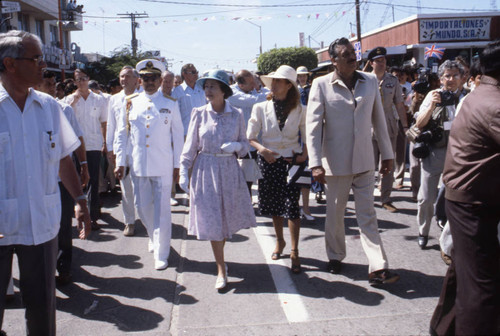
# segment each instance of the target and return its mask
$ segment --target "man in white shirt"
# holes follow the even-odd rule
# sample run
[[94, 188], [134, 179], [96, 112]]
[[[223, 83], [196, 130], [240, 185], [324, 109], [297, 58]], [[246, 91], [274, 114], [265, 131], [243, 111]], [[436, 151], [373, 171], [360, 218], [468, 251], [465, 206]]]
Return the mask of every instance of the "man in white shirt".
[[75, 217], [79, 220], [80, 238], [85, 239], [90, 232], [90, 220], [86, 203], [75, 168], [69, 154], [81, 145], [56, 100], [47, 95], [31, 89], [42, 81], [42, 70], [46, 66], [41, 49], [41, 40], [35, 35], [20, 31], [10, 31], [0, 35], [0, 140], [0, 294], [0, 329], [3, 322], [3, 315], [5, 307], [5, 293], [11, 273], [13, 254], [18, 256], [21, 291], [26, 310], [27, 335], [56, 335], [55, 309], [56, 305], [55, 286], [55, 276], [57, 249], [57, 236], [61, 211], [60, 195], [57, 181], [58, 173], [63, 183], [77, 203]]
[[[70, 283], [72, 279], [71, 271], [72, 255], [72, 219], [74, 212], [74, 201], [70, 194], [61, 182], [59, 182], [59, 187], [61, 195], [61, 206], [62, 210], [61, 215], [60, 227], [58, 235], [58, 244], [59, 250], [56, 268], [58, 272], [56, 279], [58, 285], [64, 285]], [[80, 146], [74, 152], [80, 164], [80, 177], [82, 185], [85, 186], [89, 180], [85, 146], [83, 137], [83, 133], [76, 119], [73, 109], [62, 101], [58, 101], [62, 108], [64, 114], [68, 120], [73, 130], [80, 141]], [[36, 89], [49, 95], [54, 98], [56, 94], [56, 87], [55, 74], [50, 71], [44, 70], [43, 75], [43, 80], [40, 84], [36, 86]]]
[[171, 227], [170, 199], [169, 195], [173, 181], [177, 181], [179, 172], [179, 162], [183, 144], [182, 122], [176, 100], [166, 97], [158, 90], [161, 84], [161, 73], [166, 69], [160, 61], [152, 59], [146, 59], [137, 64], [136, 69], [139, 73], [143, 82], [144, 92], [127, 97], [125, 110], [118, 123], [118, 133], [116, 139], [116, 171], [117, 178], [121, 179], [125, 177], [127, 160], [127, 155], [131, 153], [131, 170], [135, 203], [140, 219], [146, 228], [149, 236], [149, 250], [154, 253], [154, 267], [158, 270], [162, 270], [168, 267], [168, 259], [170, 251]]
[[[107, 125], [106, 140], [108, 154], [108, 158], [110, 165], [115, 166], [115, 157], [116, 147], [115, 142], [118, 131], [116, 125], [125, 109], [126, 97], [133, 94], [136, 90], [139, 74], [132, 66], [124, 66], [121, 70], [119, 76], [120, 84], [123, 90], [111, 97], [109, 104], [109, 108]], [[133, 190], [132, 182], [130, 174], [126, 174], [120, 181], [122, 201], [122, 206], [125, 226], [123, 234], [126, 236], [133, 236], [135, 233], [135, 212]], [[128, 158], [126, 164], [128, 170], [130, 166], [130, 158]]]
[[160, 89], [164, 95], [171, 96], [174, 88], [174, 84], [175, 74], [169, 70], [165, 70], [162, 74], [161, 79], [162, 79], [162, 83]]
[[[162, 79], [161, 86], [159, 90], [163, 93], [164, 96], [172, 98], [171, 96], [173, 91], [174, 87], [175, 74], [169, 70], [165, 70], [162, 74], [161, 79]], [[176, 206], [180, 203], [175, 199], [176, 193], [176, 185], [175, 180], [173, 184], [172, 182], [171, 198], [170, 202], [171, 206]]]
[[183, 83], [175, 88], [172, 93], [172, 97], [176, 99], [178, 103], [184, 128], [184, 136], [186, 136], [193, 108], [202, 106], [206, 104], [206, 100], [204, 90], [196, 84], [198, 77], [198, 72], [194, 65], [190, 63], [183, 65], [181, 70], [181, 74], [183, 81]]
[[[227, 99], [231, 105], [242, 110], [245, 121], [245, 125], [248, 126], [248, 121], [251, 116], [252, 109], [255, 104], [266, 100], [267, 93], [260, 91], [256, 91], [261, 88], [257, 83], [254, 75], [249, 70], [241, 70], [236, 75], [236, 84], [232, 85], [231, 88], [234, 94]], [[244, 174], [251, 195], [251, 190], [252, 184], [256, 182], [257, 179], [261, 177], [260, 171], [255, 160], [256, 158], [256, 149], [252, 147], [247, 155], [243, 158], [238, 160]]]
[[99, 175], [101, 155], [106, 152], [106, 145], [105, 141], [106, 137], [107, 105], [107, 101], [102, 97], [89, 89], [89, 77], [82, 70], [76, 69], [74, 75], [76, 84], [78, 88], [74, 93], [66, 97], [65, 102], [73, 108], [78, 122], [83, 132], [87, 153], [87, 157], [90, 179], [88, 189], [88, 195], [90, 207], [90, 212], [93, 230], [99, 230], [99, 226], [97, 223], [100, 213], [99, 208]]

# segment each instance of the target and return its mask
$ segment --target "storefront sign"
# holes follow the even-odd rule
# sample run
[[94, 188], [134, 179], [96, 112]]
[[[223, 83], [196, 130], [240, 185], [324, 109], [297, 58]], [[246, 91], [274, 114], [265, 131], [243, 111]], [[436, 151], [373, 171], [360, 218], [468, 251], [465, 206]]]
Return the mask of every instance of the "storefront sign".
[[419, 24], [420, 28], [420, 42], [434, 41], [452, 41], [475, 40], [490, 40], [490, 31], [491, 17], [471, 17], [469, 18], [435, 19], [421, 19]]

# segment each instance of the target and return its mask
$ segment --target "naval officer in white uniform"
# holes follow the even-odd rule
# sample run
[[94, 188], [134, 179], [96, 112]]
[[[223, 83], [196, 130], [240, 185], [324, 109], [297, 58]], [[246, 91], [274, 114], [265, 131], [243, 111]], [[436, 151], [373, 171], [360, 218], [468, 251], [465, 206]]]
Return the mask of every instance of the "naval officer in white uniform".
[[125, 175], [126, 157], [127, 153], [131, 153], [132, 162], [130, 172], [133, 184], [135, 205], [141, 220], [147, 230], [149, 237], [149, 249], [154, 253], [155, 269], [160, 270], [167, 268], [170, 249], [171, 229], [170, 192], [173, 180], [177, 181], [179, 172], [179, 159], [182, 151], [184, 130], [177, 102], [173, 98], [165, 96], [158, 90], [161, 84], [161, 73], [165, 70], [165, 66], [157, 60], [147, 59], [137, 63], [136, 69], [139, 73], [143, 83], [144, 91], [128, 96], [122, 116], [118, 122], [118, 133], [116, 139], [116, 177], [122, 179]]

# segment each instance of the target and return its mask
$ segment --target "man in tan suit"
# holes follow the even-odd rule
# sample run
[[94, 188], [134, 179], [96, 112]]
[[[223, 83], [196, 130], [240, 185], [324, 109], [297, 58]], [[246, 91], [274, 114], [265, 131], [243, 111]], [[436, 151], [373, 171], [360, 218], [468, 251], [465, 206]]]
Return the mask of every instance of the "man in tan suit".
[[373, 190], [374, 186], [374, 156], [372, 144], [372, 127], [377, 137], [382, 160], [380, 173], [386, 175], [392, 170], [394, 155], [388, 134], [384, 113], [378, 88], [378, 81], [374, 75], [356, 71], [357, 65], [354, 48], [346, 38], [339, 38], [330, 45], [329, 52], [335, 71], [314, 81], [310, 93], [306, 121], [306, 141], [309, 152], [309, 163], [314, 180], [326, 184], [327, 206], [327, 214], [325, 226], [325, 236], [327, 255], [329, 259], [328, 270], [337, 275], [341, 270], [341, 261], [346, 257], [344, 214], [350, 189], [353, 191], [362, 246], [369, 260], [369, 285], [378, 285], [395, 282], [399, 279], [398, 275], [389, 271], [387, 260], [379, 233], [374, 204]]

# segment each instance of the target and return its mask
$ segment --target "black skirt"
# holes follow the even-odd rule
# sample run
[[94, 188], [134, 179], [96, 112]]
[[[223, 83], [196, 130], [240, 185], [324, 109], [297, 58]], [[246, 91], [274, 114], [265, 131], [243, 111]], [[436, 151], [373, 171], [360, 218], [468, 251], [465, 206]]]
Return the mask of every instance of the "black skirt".
[[259, 202], [259, 210], [262, 215], [275, 216], [283, 217], [289, 219], [300, 219], [300, 214], [299, 202], [300, 194], [300, 188], [294, 185], [287, 185], [288, 165], [290, 164], [281, 157], [271, 164], [266, 161], [261, 155], [258, 155], [258, 164], [262, 174], [263, 178], [258, 180]]

